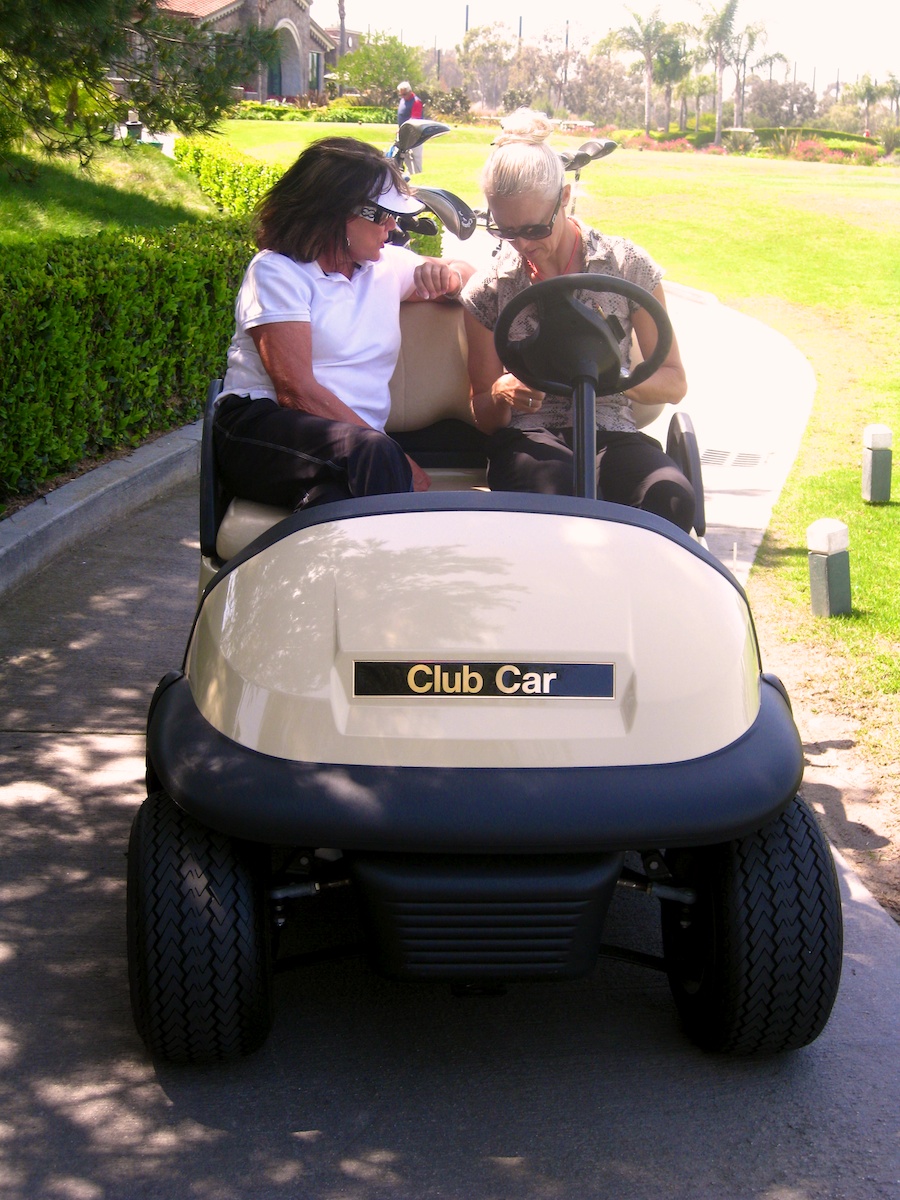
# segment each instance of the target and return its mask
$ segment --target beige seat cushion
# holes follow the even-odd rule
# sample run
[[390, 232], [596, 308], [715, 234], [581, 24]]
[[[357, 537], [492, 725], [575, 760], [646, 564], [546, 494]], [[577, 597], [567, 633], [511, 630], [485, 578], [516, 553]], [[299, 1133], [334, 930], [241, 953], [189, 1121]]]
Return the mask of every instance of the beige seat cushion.
[[[454, 418], [473, 424], [469, 400], [470, 391], [467, 368], [467, 349], [462, 307], [455, 303], [423, 302], [402, 304], [400, 309], [401, 347], [396, 368], [390, 383], [391, 411], [386, 427], [389, 432], [406, 432], [424, 428], [440, 420]], [[216, 546], [219, 559], [228, 560], [279, 521], [290, 515], [291, 511], [235, 498], [230, 504], [217, 533]], [[433, 491], [465, 490], [486, 485], [484, 469], [443, 468], [429, 471]]]
[[395, 371], [390, 383], [391, 411], [386, 426], [387, 432], [405, 432], [424, 428], [442, 419], [455, 418], [473, 424], [469, 400], [470, 392], [467, 364], [467, 349], [462, 306], [452, 303], [424, 302], [403, 304], [400, 311], [401, 347]]

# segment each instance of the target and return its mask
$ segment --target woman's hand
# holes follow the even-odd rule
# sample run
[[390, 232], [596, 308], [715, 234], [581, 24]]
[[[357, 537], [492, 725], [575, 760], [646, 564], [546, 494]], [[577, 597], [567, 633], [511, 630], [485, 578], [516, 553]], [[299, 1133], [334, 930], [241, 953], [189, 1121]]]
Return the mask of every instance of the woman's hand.
[[475, 270], [471, 264], [455, 261], [426, 258], [416, 266], [414, 274], [414, 295], [403, 298], [408, 299], [432, 300], [442, 298], [455, 299]]
[[413, 489], [416, 492], [422, 492], [427, 491], [430, 487], [431, 482], [430, 478], [423, 468], [416, 463], [408, 454], [407, 459], [410, 465], [412, 471]]
[[545, 394], [526, 385], [510, 373], [504, 373], [490, 385], [491, 398], [494, 403], [505, 403], [514, 411], [527, 414], [540, 411]]

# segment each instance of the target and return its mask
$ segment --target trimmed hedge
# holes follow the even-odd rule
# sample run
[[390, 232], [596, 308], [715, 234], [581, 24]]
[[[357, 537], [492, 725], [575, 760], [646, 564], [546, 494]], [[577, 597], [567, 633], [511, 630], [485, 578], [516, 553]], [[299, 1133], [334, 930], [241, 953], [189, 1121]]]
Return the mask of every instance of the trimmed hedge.
[[874, 138], [868, 138], [863, 135], [808, 127], [789, 127], [755, 127], [754, 132], [762, 145], [768, 145], [787, 132], [796, 135], [798, 139], [814, 139], [828, 143], [835, 141], [847, 143], [852, 142], [872, 145], [878, 141]]
[[[174, 152], [177, 162], [198, 178], [199, 186], [215, 203], [237, 215], [244, 215], [251, 212], [257, 202], [280, 176], [282, 172], [277, 168], [269, 166], [209, 139], [176, 139]], [[440, 257], [442, 246], [442, 227], [440, 221], [434, 217], [439, 232], [433, 236], [413, 236], [409, 247], [423, 256]]]
[[[49, 477], [112, 448], [137, 446], [150, 435], [183, 425], [200, 415], [209, 379], [221, 372], [233, 327], [233, 302], [254, 249], [246, 217], [282, 172], [209, 140], [177, 139], [175, 158], [196, 176], [202, 189], [232, 216], [129, 235], [105, 232], [92, 237], [40, 241], [24, 246], [5, 246], [0, 268], [0, 497], [32, 492]], [[418, 253], [440, 255], [440, 232], [437, 237], [415, 239]]]
[[179, 426], [200, 415], [209, 378], [221, 370], [232, 329], [234, 297], [252, 250], [244, 222], [220, 220], [125, 236], [103, 233], [91, 238], [40, 242], [20, 247], [6, 247], [0, 266], [0, 390], [4, 432], [0, 447], [0, 487], [4, 494], [29, 492], [52, 475], [112, 447], [136, 446], [150, 434]]
[[396, 120], [396, 108], [374, 106], [358, 102], [358, 97], [344, 96], [331, 102], [327, 105], [314, 108], [304, 108], [294, 105], [247, 101], [243, 102], [229, 114], [232, 119], [244, 120], [291, 121], [308, 121], [365, 124], [394, 124]]
[[308, 121], [315, 110], [289, 104], [280, 104], [255, 101], [243, 101], [227, 115], [233, 120]]
[[174, 144], [174, 156], [177, 163], [197, 177], [200, 188], [215, 204], [237, 216], [250, 214], [258, 201], [283, 173], [280, 169], [270, 166], [208, 138], [177, 138]]
[[330, 122], [360, 124], [396, 124], [396, 109], [381, 107], [372, 107], [348, 104], [343, 101], [334, 102], [326, 108], [317, 109], [312, 116], [312, 120], [318, 122]]
[[667, 133], [660, 130], [652, 130], [648, 138], [642, 129], [614, 129], [605, 134], [625, 148], [629, 149], [650, 150], [683, 151], [689, 149], [702, 149], [713, 142], [715, 135], [714, 130], [702, 129], [698, 132], [694, 130], [681, 131], [672, 129]]

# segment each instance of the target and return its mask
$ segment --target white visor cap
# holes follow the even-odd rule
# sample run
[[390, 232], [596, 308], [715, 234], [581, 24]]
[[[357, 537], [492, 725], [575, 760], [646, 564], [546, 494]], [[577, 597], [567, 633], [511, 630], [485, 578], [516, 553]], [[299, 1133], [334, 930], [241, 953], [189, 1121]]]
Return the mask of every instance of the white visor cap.
[[401, 193], [391, 181], [379, 195], [371, 197], [372, 202], [389, 212], [399, 214], [415, 214], [424, 210], [424, 204], [413, 196]]

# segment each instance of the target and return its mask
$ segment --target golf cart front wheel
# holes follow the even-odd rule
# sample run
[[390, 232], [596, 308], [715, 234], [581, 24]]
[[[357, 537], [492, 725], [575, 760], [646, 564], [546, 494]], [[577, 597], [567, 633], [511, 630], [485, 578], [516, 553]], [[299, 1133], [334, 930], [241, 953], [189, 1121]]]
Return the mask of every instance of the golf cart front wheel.
[[138, 1031], [153, 1056], [173, 1063], [216, 1062], [253, 1051], [265, 1040], [271, 1025], [271, 968], [264, 896], [248, 851], [232, 839], [200, 825], [187, 816], [165, 792], [157, 791], [144, 802], [134, 818], [128, 849], [127, 938], [132, 1011]]
[[797, 796], [782, 814], [758, 832], [725, 844], [694, 851], [678, 851], [669, 856], [678, 882], [696, 891], [697, 903], [688, 905], [667, 901], [662, 904], [663, 942], [670, 987], [686, 1033], [704, 1049], [743, 1055], [762, 1055], [797, 1049], [814, 1041], [826, 1024], [838, 990], [842, 956], [842, 921], [838, 880], [828, 846], [810, 809]]

